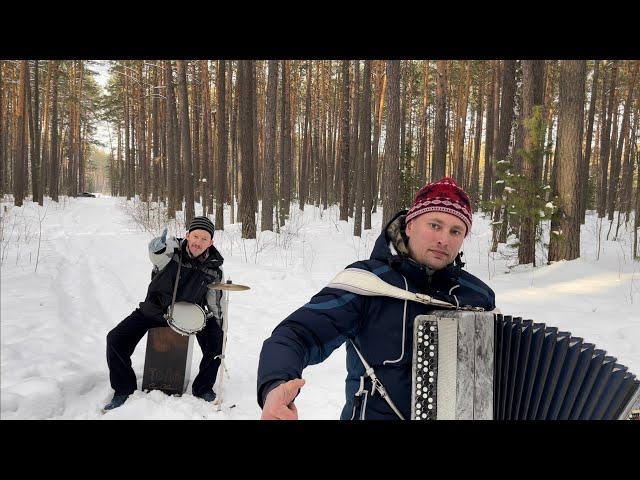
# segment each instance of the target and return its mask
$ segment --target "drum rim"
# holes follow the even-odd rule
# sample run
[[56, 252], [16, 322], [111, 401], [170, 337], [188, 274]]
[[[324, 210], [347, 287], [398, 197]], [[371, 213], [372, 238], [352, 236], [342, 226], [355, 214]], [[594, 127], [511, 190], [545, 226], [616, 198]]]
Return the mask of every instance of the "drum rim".
[[202, 316], [202, 322], [200, 326], [196, 329], [187, 330], [176, 324], [174, 318], [170, 317], [168, 313], [165, 316], [165, 317], [170, 328], [171, 328], [177, 333], [184, 336], [194, 335], [203, 330], [206, 325], [206, 314], [204, 310], [200, 305], [194, 303], [183, 301], [174, 303], [174, 314], [175, 312], [175, 307], [179, 307], [181, 309], [187, 308], [192, 311], [194, 306]]

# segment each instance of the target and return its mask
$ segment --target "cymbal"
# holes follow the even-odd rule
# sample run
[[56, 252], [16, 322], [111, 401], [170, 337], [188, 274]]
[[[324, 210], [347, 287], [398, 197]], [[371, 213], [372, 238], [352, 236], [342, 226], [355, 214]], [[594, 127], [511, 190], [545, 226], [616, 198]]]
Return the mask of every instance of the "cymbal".
[[206, 286], [212, 290], [238, 291], [242, 291], [250, 289], [250, 287], [245, 285], [230, 283], [212, 283]]

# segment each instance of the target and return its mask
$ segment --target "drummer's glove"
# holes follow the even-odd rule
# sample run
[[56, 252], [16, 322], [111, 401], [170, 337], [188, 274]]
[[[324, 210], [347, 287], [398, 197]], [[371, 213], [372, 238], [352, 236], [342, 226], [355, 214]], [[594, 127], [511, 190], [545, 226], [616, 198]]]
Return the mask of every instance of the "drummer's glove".
[[176, 238], [171, 235], [168, 239], [167, 236], [168, 229], [166, 226], [161, 237], [156, 238], [152, 240], [150, 248], [151, 252], [155, 254], [161, 254], [166, 251], [170, 252], [174, 252], [179, 249], [179, 244]]
[[213, 317], [220, 328], [222, 325], [222, 310], [221, 306], [222, 292], [218, 290], [216, 291], [208, 289], [206, 295], [206, 299], [207, 309], [210, 311], [207, 315], [207, 320]]
[[214, 319], [217, 324], [219, 328], [222, 328], [222, 319], [217, 317], [214, 312], [208, 311], [206, 314], [205, 319], [206, 317], [206, 321], [211, 321], [209, 320]]

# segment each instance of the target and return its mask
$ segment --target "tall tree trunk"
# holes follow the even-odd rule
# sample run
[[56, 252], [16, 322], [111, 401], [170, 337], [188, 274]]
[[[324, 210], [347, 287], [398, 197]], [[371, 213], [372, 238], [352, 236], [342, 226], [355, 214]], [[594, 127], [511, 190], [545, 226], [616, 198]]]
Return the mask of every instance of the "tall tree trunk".
[[552, 228], [549, 250], [549, 261], [565, 260], [572, 260], [580, 256], [580, 220], [577, 202], [578, 194], [577, 190], [578, 180], [575, 173], [581, 163], [584, 114], [586, 60], [571, 60], [560, 62], [560, 90], [559, 97], [560, 107], [558, 119], [558, 132], [559, 140], [557, 165], [558, 171], [558, 186], [560, 217], [555, 226], [552, 220]]
[[[640, 259], [639, 246], [639, 237], [638, 233], [640, 229], [640, 175], [636, 175], [635, 205], [634, 224], [634, 252], [633, 250], [634, 259]], [[640, 154], [637, 147], [634, 143], [635, 158], [635, 162], [640, 169]]]
[[418, 159], [418, 184], [421, 186], [425, 184], [426, 180], [426, 172], [428, 160], [428, 128], [429, 118], [428, 114], [429, 100], [429, 72], [430, 64], [429, 60], [424, 61], [423, 86], [423, 100], [421, 120], [421, 132], [420, 153]]
[[226, 100], [226, 60], [218, 60], [217, 64], [216, 81], [217, 107], [217, 134], [218, 142], [217, 146], [218, 150], [217, 157], [218, 166], [215, 223], [217, 229], [224, 230], [224, 225], [223, 216], [225, 200], [227, 197], [226, 187], [227, 183], [227, 140], [228, 136], [227, 125]]
[[231, 223], [235, 223], [234, 208], [234, 204], [235, 158], [237, 154], [236, 136], [237, 95], [234, 95], [234, 62], [229, 60], [226, 80], [227, 86], [226, 96], [228, 115], [228, 123], [229, 139], [228, 156], [227, 183], [227, 195], [226, 200], [230, 205], [230, 219]]
[[320, 119], [322, 116], [322, 108], [321, 104], [322, 98], [322, 87], [324, 78], [323, 75], [322, 61], [317, 61], [315, 65], [315, 75], [316, 81], [314, 85], [315, 89], [313, 97], [312, 108], [312, 116], [311, 125], [312, 131], [311, 146], [311, 158], [313, 169], [312, 196], [314, 200], [314, 204], [317, 208], [322, 202], [321, 193], [322, 171], [321, 163], [322, 155], [323, 143], [321, 139], [320, 124]]
[[207, 186], [206, 191], [207, 198], [205, 202], [208, 205], [207, 210], [207, 214], [212, 216], [215, 220], [215, 191], [217, 184], [217, 176], [218, 160], [216, 147], [219, 142], [217, 135], [217, 125], [223, 119], [218, 117], [217, 111], [212, 114], [212, 105], [216, 100], [212, 97], [217, 94], [217, 89], [214, 83], [213, 95], [211, 89], [212, 75], [209, 70], [211, 65], [213, 66], [212, 71], [217, 77], [218, 73], [217, 68], [217, 63], [210, 64], [209, 60], [205, 61], [206, 67], [202, 69], [206, 77], [206, 89], [207, 103], [205, 107], [206, 110], [204, 114], [208, 123], [208, 127], [203, 127], [207, 132], [207, 140], [206, 144], [207, 156], [207, 164], [205, 168], [207, 175]]
[[145, 95], [144, 86], [145, 82], [143, 76], [143, 62], [139, 60], [137, 72], [138, 80], [137, 91], [138, 101], [137, 129], [136, 138], [138, 146], [138, 157], [141, 170], [141, 191], [142, 199], [145, 203], [149, 201], [149, 185], [151, 182], [146, 144], [146, 122]]
[[[640, 96], [636, 96], [636, 107], [634, 115], [634, 125], [630, 132], [626, 142], [626, 159], [622, 177], [622, 189], [620, 195], [621, 201], [621, 210], [625, 212], [625, 224], [629, 221], [630, 212], [633, 207], [633, 182], [635, 166], [634, 159], [637, 155], [638, 144], [632, 140], [638, 138], [638, 126], [640, 122]], [[640, 210], [636, 210], [636, 218], [640, 215]]]
[[[360, 100], [359, 95], [360, 61], [355, 59], [352, 64], [353, 74], [351, 78], [351, 93], [350, 120], [349, 175], [349, 185], [355, 187], [357, 181], [355, 177], [356, 173], [356, 169], [360, 168], [360, 161], [358, 158], [359, 140], [358, 136], [359, 128], [359, 120]], [[348, 217], [353, 217], [354, 211], [355, 197], [357, 188], [348, 188]]]
[[330, 113], [330, 100], [329, 95], [330, 90], [331, 60], [327, 62], [322, 61], [323, 69], [322, 68], [323, 75], [322, 86], [321, 118], [320, 122], [321, 142], [322, 146], [321, 151], [320, 175], [321, 179], [320, 193], [323, 211], [328, 208], [329, 180], [329, 163], [330, 159], [329, 148]]
[[614, 113], [612, 121], [612, 130], [610, 139], [609, 160], [609, 174], [607, 182], [608, 186], [607, 191], [607, 195], [605, 212], [607, 214], [610, 202], [615, 202], [615, 192], [613, 192], [613, 184], [616, 182], [619, 175], [619, 164], [615, 165], [617, 143], [619, 124], [619, 109], [620, 99], [616, 91], [616, 98], [614, 104]]
[[275, 161], [275, 149], [277, 114], [277, 93], [278, 71], [278, 61], [274, 60], [268, 60], [268, 68], [266, 118], [265, 143], [265, 171], [263, 177], [263, 190], [262, 207], [261, 231], [268, 230], [273, 231], [273, 206], [276, 162]]
[[[30, 184], [31, 182], [32, 201], [37, 202], [37, 193], [36, 189], [37, 183], [37, 169], [34, 164], [34, 156], [35, 134], [33, 104], [31, 80], [31, 68], [28, 62], [26, 93], [26, 111], [28, 127], [28, 139], [24, 139], [28, 144], [26, 149], [27, 153], [25, 160], [25, 195], [29, 192], [29, 187], [28, 172], [30, 171], [32, 176]], [[31, 166], [27, 165], [31, 159]]]
[[176, 63], [176, 85], [175, 83], [176, 92], [174, 96], [175, 106], [175, 120], [174, 124], [175, 128], [174, 145], [176, 152], [176, 197], [177, 201], [176, 206], [176, 211], [183, 211], [183, 204], [186, 200], [185, 183], [185, 158], [183, 154], [182, 125], [182, 117], [179, 105], [180, 91], [179, 82], [179, 75], [177, 69], [177, 61]]
[[372, 185], [373, 205], [372, 214], [377, 211], [378, 198], [381, 191], [380, 185], [383, 162], [380, 161], [379, 156], [380, 137], [382, 121], [382, 116], [384, 109], [384, 103], [386, 96], [387, 79], [385, 66], [382, 60], [378, 65], [380, 81], [378, 82], [380, 86], [377, 90], [377, 100], [375, 104], [376, 108], [374, 114], [374, 129], [372, 153]]
[[329, 84], [327, 88], [330, 89], [331, 98], [327, 100], [329, 104], [327, 115], [328, 130], [327, 149], [327, 170], [326, 177], [327, 199], [327, 204], [334, 203], [337, 196], [335, 187], [336, 167], [335, 163], [336, 155], [336, 136], [337, 114], [338, 110], [337, 103], [337, 98], [339, 86], [339, 81], [331, 82], [330, 80], [333, 76], [333, 62], [329, 60], [329, 70], [328, 74], [329, 80]]
[[154, 89], [152, 95], [152, 155], [151, 164], [153, 169], [152, 196], [154, 201], [160, 202], [160, 191], [162, 183], [161, 168], [161, 137], [160, 103], [158, 93], [160, 85], [159, 65], [153, 66], [153, 84]]
[[202, 199], [203, 177], [206, 177], [202, 164], [200, 144], [200, 139], [201, 111], [201, 87], [198, 86], [200, 76], [198, 69], [199, 61], [192, 62], [192, 70], [191, 109], [190, 119], [191, 123], [192, 147], [191, 151], [192, 153], [193, 177], [194, 201], [203, 203]]
[[409, 61], [401, 62], [400, 73], [400, 96], [399, 100], [400, 104], [400, 137], [399, 160], [401, 174], [400, 179], [400, 204], [405, 203], [404, 199], [411, 194], [408, 191], [408, 181], [410, 174], [410, 167], [408, 164], [407, 143], [406, 139], [407, 133], [406, 122], [407, 116], [407, 110], [406, 106], [410, 101], [408, 98], [408, 75], [407, 70]]
[[457, 183], [463, 186], [465, 182], [464, 173], [464, 143], [468, 102], [470, 79], [470, 61], [463, 61], [460, 68], [461, 77], [464, 70], [464, 76], [460, 80], [457, 110], [456, 115], [456, 124], [455, 131], [453, 165], [454, 177]]
[[7, 122], [5, 120], [5, 112], [6, 110], [4, 96], [5, 98], [5, 91], [3, 83], [4, 70], [3, 66], [4, 62], [0, 60], [0, 196], [5, 195], [5, 185], [7, 170], [7, 164], [6, 166], [7, 158], [6, 149], [7, 145], [6, 138]]
[[[364, 200], [364, 191], [365, 187], [367, 170], [366, 163], [365, 142], [363, 125], [365, 122], [365, 107], [364, 103], [368, 100], [358, 98], [358, 125], [360, 130], [358, 134], [358, 139], [356, 159], [356, 165], [354, 165], [355, 196], [354, 209], [354, 236], [361, 236], [362, 232], [362, 211]], [[355, 84], [356, 92], [360, 92], [360, 82]], [[356, 61], [356, 69], [359, 78], [359, 61]]]
[[[622, 154], [625, 141], [628, 135], [630, 120], [630, 114], [633, 107], [633, 96], [640, 62], [634, 62], [633, 70], [629, 72], [630, 76], [628, 87], [627, 95], [625, 100], [623, 118], [617, 145], [612, 156], [608, 200], [608, 220], [613, 221], [614, 212], [617, 202], [617, 194], [621, 165]], [[611, 141], [615, 142], [617, 138], [613, 137]], [[631, 64], [628, 69], [631, 70]]]
[[487, 111], [487, 121], [485, 135], [485, 156], [483, 182], [482, 195], [482, 201], [485, 202], [491, 198], [493, 179], [493, 159], [494, 133], [496, 121], [496, 116], [495, 101], [497, 97], [496, 92], [497, 86], [497, 72], [499, 61], [492, 60], [490, 70], [491, 79], [488, 86]]
[[34, 121], [33, 136], [34, 137], [32, 155], [32, 176], [33, 200], [38, 202], [43, 207], [43, 187], [41, 171], [41, 141], [40, 118], [39, 64], [38, 60], [34, 60], [34, 76], [33, 117]]
[[[543, 60], [522, 60], [523, 72], [523, 83], [521, 120], [524, 129], [523, 148], [525, 153], [522, 160], [522, 173], [528, 181], [532, 191], [536, 191], [538, 186], [537, 182], [540, 176], [542, 156], [540, 139], [536, 137], [537, 131], [541, 126], [531, 124], [535, 113], [534, 109], [539, 109], [538, 115], [542, 116], [544, 62]], [[535, 263], [535, 251], [537, 222], [528, 214], [521, 217], [520, 230], [520, 244], [518, 250], [519, 264]], [[529, 199], [532, 203], [535, 198]]]
[[[469, 127], [466, 132], [463, 144], [466, 145], [466, 151], [463, 156], [464, 172], [464, 190], [469, 192], [471, 188], [471, 176], [473, 168], [474, 151], [476, 134], [475, 135], [477, 118], [478, 117], [476, 109], [471, 108], [471, 116], [469, 120]], [[475, 199], [472, 199], [472, 205], [475, 203]]]
[[187, 66], [186, 61], [182, 60], [177, 60], [178, 86], [178, 93], [180, 106], [181, 126], [181, 148], [184, 167], [184, 181], [185, 203], [184, 215], [185, 225], [188, 225], [195, 216], [194, 207], [194, 195], [193, 186], [194, 182], [193, 175], [193, 165], [191, 155], [191, 140], [189, 128], [190, 124], [189, 119], [188, 98], [186, 72]]
[[365, 60], [363, 76], [363, 109], [364, 107], [362, 126], [362, 133], [361, 135], [364, 140], [363, 146], [364, 150], [364, 229], [367, 230], [371, 229], [372, 191], [372, 162], [371, 139], [371, 60]]
[[349, 201], [349, 165], [350, 143], [350, 83], [349, 60], [342, 60], [342, 105], [340, 118], [341, 120], [341, 126], [340, 135], [341, 139], [340, 150], [340, 163], [341, 169], [340, 174], [341, 178], [340, 191], [340, 220], [348, 221]]
[[74, 192], [76, 196], [81, 192], [85, 190], [85, 164], [83, 152], [82, 118], [81, 116], [83, 97], [84, 75], [84, 62], [80, 60], [78, 63], [79, 70], [78, 95], [76, 102], [76, 139], [75, 143], [76, 147], [77, 169], [77, 182], [74, 187]]
[[446, 67], [446, 60], [437, 60], [437, 67], [436, 89], [435, 110], [434, 141], [432, 161], [431, 181], [436, 181], [445, 175], [446, 165], [446, 152], [447, 148], [446, 141], [446, 117], [447, 101], [446, 94], [447, 90]]
[[555, 86], [557, 83], [557, 72], [558, 60], [546, 61], [545, 76], [544, 111], [546, 135], [546, 141], [544, 145], [544, 161], [542, 177], [542, 181], [545, 186], [550, 184], [550, 169], [554, 143], [553, 136], [556, 111], [554, 108], [555, 94]]
[[311, 85], [312, 81], [311, 66], [311, 62], [307, 60], [306, 65], [307, 78], [306, 79], [306, 90], [305, 111], [303, 137], [303, 152], [300, 159], [299, 184], [298, 194], [299, 200], [299, 208], [303, 211], [307, 196], [309, 179], [308, 175], [310, 148], [310, 143], [311, 97]]
[[[501, 106], [499, 124], [499, 135], [496, 144], [496, 151], [495, 160], [498, 162], [505, 161], [509, 153], [509, 148], [514, 112], [515, 78], [515, 74], [516, 60], [505, 60], [502, 75], [502, 89]], [[495, 208], [493, 215], [493, 227], [492, 252], [497, 251], [498, 242], [506, 242], [506, 227], [507, 217], [505, 208]], [[495, 198], [501, 197], [504, 189], [504, 183], [496, 184], [495, 191]]]
[[26, 140], [28, 127], [27, 116], [27, 99], [28, 65], [28, 60], [21, 60], [19, 66], [18, 93], [16, 115], [16, 155], [13, 163], [14, 165], [13, 177], [14, 183], [13, 193], [15, 206], [22, 206], [25, 195], [25, 160], [27, 156], [27, 144]]
[[579, 207], [579, 214], [582, 224], [584, 224], [586, 211], [588, 191], [588, 185], [590, 165], [592, 145], [592, 138], [598, 90], [598, 85], [600, 68], [600, 60], [595, 61], [592, 86], [591, 90], [586, 133], [585, 149], [583, 159], [583, 165], [580, 170], [581, 173]]
[[254, 191], [254, 198], [252, 203], [254, 210], [254, 214], [258, 214], [258, 204], [257, 199], [261, 197], [261, 189], [260, 182], [256, 182], [256, 178], [262, 178], [262, 162], [260, 156], [259, 137], [260, 123], [258, 117], [258, 107], [257, 103], [258, 89], [258, 78], [256, 74], [256, 63], [255, 59], [252, 63], [251, 74], [252, 90], [252, 115], [253, 133], [252, 137], [253, 145], [253, 164], [254, 166], [251, 172]]
[[254, 203], [256, 202], [254, 180], [254, 160], [253, 123], [252, 119], [254, 87], [252, 80], [253, 60], [239, 60], [238, 65], [238, 88], [240, 137], [239, 141], [242, 175], [242, 194], [239, 209], [240, 219], [242, 223], [242, 238], [256, 238], [255, 209]]
[[282, 98], [281, 111], [280, 160], [280, 173], [281, 171], [279, 203], [280, 219], [279, 224], [284, 225], [289, 213], [290, 196], [291, 186], [291, 132], [290, 103], [291, 99], [290, 86], [290, 62], [283, 60], [282, 65], [283, 76], [282, 77]]
[[479, 169], [482, 131], [484, 106], [483, 104], [484, 96], [484, 78], [485, 74], [484, 65], [481, 65], [478, 81], [477, 96], [477, 101], [474, 146], [472, 168], [469, 183], [469, 195], [474, 205], [476, 209], [479, 201]]
[[126, 184], [125, 182], [126, 196], [127, 200], [130, 200], [133, 194], [133, 186], [131, 182], [132, 175], [130, 171], [132, 167], [130, 143], [130, 117], [129, 94], [129, 73], [126, 69], [126, 60], [123, 63], [124, 71], [123, 69], [124, 83], [124, 93], [123, 91], [124, 102], [123, 109], [124, 107], [125, 149], [125, 166]]
[[301, 99], [299, 94], [300, 78], [300, 66], [303, 62], [294, 60], [291, 63], [290, 100], [290, 112], [289, 116], [290, 120], [291, 150], [291, 154], [289, 199], [289, 205], [296, 196], [297, 188], [300, 157], [302, 153], [300, 149], [302, 142], [299, 141], [299, 135], [300, 128], [299, 121], [300, 117], [298, 113], [300, 109], [299, 103]]
[[199, 136], [201, 141], [200, 148], [202, 165], [201, 163], [201, 188], [203, 215], [208, 217], [209, 209], [211, 202], [211, 189], [213, 185], [213, 176], [209, 174], [213, 160], [210, 156], [212, 146], [211, 137], [212, 132], [211, 127], [211, 107], [208, 60], [200, 60], [199, 65], [199, 74], [202, 103], [202, 107], [201, 111], [202, 117], [202, 121], [196, 122], [195, 128], [202, 131]]
[[[598, 178], [598, 201], [597, 209], [599, 218], [604, 217], [605, 213], [607, 198], [608, 175], [610, 151], [610, 141], [614, 102], [616, 97], [615, 92], [618, 69], [617, 61], [612, 61], [611, 76], [607, 97], [608, 101], [607, 111], [603, 110], [603, 114], [606, 120], [602, 122], [602, 128], [599, 160], [600, 164], [600, 174]], [[603, 92], [603, 104], [604, 106], [605, 96]]]
[[[67, 168], [65, 173], [62, 177], [65, 192], [69, 196], [75, 196], [74, 185], [76, 184], [77, 174], [76, 170], [77, 166], [77, 160], [75, 142], [76, 120], [76, 105], [75, 100], [77, 93], [77, 61], [70, 61], [70, 65], [67, 69], [69, 76], [68, 86], [69, 92], [67, 99], [67, 107], [68, 117], [66, 141], [67, 145]], [[60, 158], [64, 160], [64, 153]], [[63, 107], [63, 112], [66, 110]]]
[[385, 192], [383, 206], [383, 213], [382, 230], [387, 224], [400, 208], [400, 204], [399, 191], [398, 187], [400, 183], [399, 171], [400, 151], [399, 153], [400, 133], [400, 60], [388, 60], [387, 65], [388, 90], [387, 105], [388, 103], [387, 125], [387, 135], [385, 143], [384, 173], [382, 183]]
[[492, 164], [493, 166], [491, 174], [491, 199], [495, 198], [495, 194], [496, 186], [495, 182], [497, 169], [496, 157], [498, 140], [500, 132], [500, 116], [501, 98], [503, 87], [503, 78], [504, 65], [502, 61], [497, 60], [495, 70], [496, 79], [493, 110], [494, 114], [494, 118], [492, 157]]
[[334, 182], [333, 187], [336, 203], [341, 206], [342, 202], [342, 153], [343, 125], [342, 119], [343, 111], [343, 96], [342, 92], [343, 88], [342, 62], [339, 62], [338, 67], [337, 81], [336, 82], [334, 121]]
[[59, 61], [52, 59], [50, 66], [52, 72], [51, 75], [52, 88], [51, 99], [51, 109], [50, 113], [51, 117], [51, 134], [49, 160], [49, 177], [50, 183], [49, 190], [52, 201], [58, 202], [58, 182], [59, 168], [58, 145], [58, 83]]
[[167, 149], [167, 180], [168, 202], [168, 214], [169, 218], [175, 218], [175, 213], [178, 209], [178, 191], [177, 186], [178, 176], [177, 165], [179, 162], [179, 146], [177, 140], [177, 119], [173, 79], [173, 69], [170, 60], [164, 61], [167, 111], [166, 114], [166, 131], [167, 137], [166, 141]]
[[229, 99], [228, 99], [230, 110], [230, 144], [231, 156], [229, 189], [231, 218], [231, 223], [236, 223], [236, 203], [239, 205], [241, 201], [241, 192], [238, 191], [238, 153], [239, 149], [238, 144], [238, 133], [239, 129], [238, 124], [238, 83], [237, 66], [236, 69], [236, 92], [234, 93], [233, 75], [234, 67], [233, 61], [231, 62], [229, 71], [230, 78], [228, 79], [229, 87]]

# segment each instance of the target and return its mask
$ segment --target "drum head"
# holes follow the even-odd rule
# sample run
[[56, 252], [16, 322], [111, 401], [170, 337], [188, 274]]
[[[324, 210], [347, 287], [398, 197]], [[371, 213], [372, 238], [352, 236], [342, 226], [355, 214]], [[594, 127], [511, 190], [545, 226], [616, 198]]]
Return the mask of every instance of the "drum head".
[[198, 305], [187, 302], [176, 302], [173, 311], [173, 318], [168, 320], [170, 326], [174, 327], [179, 333], [186, 334], [194, 334], [204, 328], [206, 321], [206, 316], [204, 310]]

